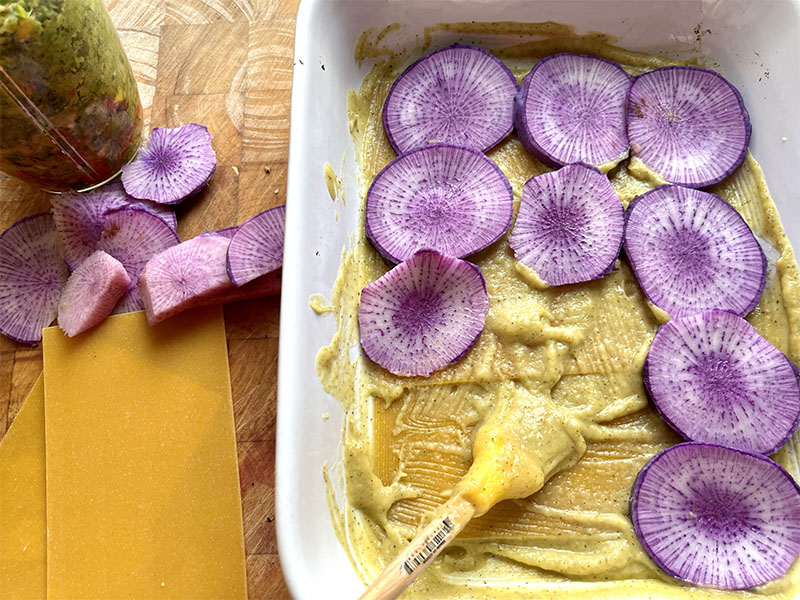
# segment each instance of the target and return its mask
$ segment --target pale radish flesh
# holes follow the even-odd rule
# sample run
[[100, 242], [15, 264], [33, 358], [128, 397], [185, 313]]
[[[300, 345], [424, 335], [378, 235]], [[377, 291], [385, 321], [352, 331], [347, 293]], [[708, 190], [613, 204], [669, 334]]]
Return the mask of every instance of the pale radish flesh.
[[631, 80], [623, 69], [613, 62], [593, 56], [568, 53], [560, 53], [545, 58], [538, 62], [524, 79], [514, 105], [514, 122], [518, 137], [526, 150], [546, 164], [553, 167], [579, 162], [599, 167], [604, 165], [609, 168], [628, 156], [629, 147], [625, 124], [625, 104]]
[[462, 145], [485, 151], [496, 145], [512, 130], [513, 100], [518, 88], [514, 75], [500, 60], [481, 48], [461, 45], [454, 45], [423, 57], [407, 68], [394, 82], [387, 96], [383, 109], [383, 123], [388, 138], [398, 155], [431, 143], [443, 142]]
[[790, 360], [743, 319], [729, 312], [715, 310], [673, 320], [659, 328], [646, 359], [643, 374], [646, 387], [657, 409], [666, 422], [688, 440], [716, 443], [764, 454], [772, 454], [788, 441], [800, 421], [800, 383]]
[[456, 258], [468, 256], [495, 242], [507, 231], [513, 217], [513, 193], [509, 181], [495, 163], [474, 149], [450, 144], [435, 144], [413, 150], [394, 159], [376, 176], [367, 193], [365, 223], [367, 236], [383, 257], [396, 263], [406, 260], [422, 249], [432, 249]]
[[509, 239], [509, 243], [519, 261], [532, 270], [547, 284], [555, 286], [594, 280], [609, 273], [615, 264], [622, 244], [624, 221], [624, 210], [620, 200], [607, 178], [596, 169], [582, 164], [575, 164], [531, 178], [524, 186], [518, 215]]
[[704, 187], [717, 183], [729, 175], [744, 160], [751, 132], [749, 116], [741, 96], [734, 86], [717, 73], [708, 69], [689, 66], [674, 66], [660, 68], [638, 76], [630, 88], [627, 110], [627, 130], [632, 154], [668, 182], [693, 187]]
[[101, 323], [106, 317], [110, 315], [120, 299], [129, 288], [131, 280], [123, 264], [106, 252], [98, 250], [81, 263], [71, 274], [67, 281], [58, 304], [58, 325], [70, 338], [90, 329]]
[[231, 237], [227, 255], [227, 272], [234, 285], [240, 286], [280, 268], [282, 264], [285, 222], [285, 206], [279, 206], [260, 213], [241, 224]]
[[428, 375], [463, 357], [476, 341], [483, 328], [489, 304], [484, 280], [479, 268], [472, 264], [434, 251], [422, 250], [362, 290], [358, 316], [362, 347], [369, 358], [392, 373], [399, 375]]
[[13, 340], [28, 344], [41, 342], [43, 328], [51, 324], [57, 313], [59, 299], [68, 276], [68, 270], [66, 266], [52, 215], [48, 212], [31, 215], [18, 221], [0, 235], [0, 332]]
[[645, 550], [659, 567], [672, 576], [692, 584], [730, 589], [748, 589], [783, 576], [800, 552], [800, 491], [791, 476], [779, 465], [763, 455], [712, 444], [686, 442], [664, 450], [648, 462], [637, 477], [631, 496], [631, 514], [635, 530]]
[[673, 317], [677, 317], [713, 309], [727, 310], [744, 317], [759, 302], [766, 280], [766, 259], [751, 230], [736, 210], [718, 196], [691, 188], [667, 185], [656, 188], [633, 200], [627, 209], [624, 239], [624, 247], [641, 289], [651, 302]]

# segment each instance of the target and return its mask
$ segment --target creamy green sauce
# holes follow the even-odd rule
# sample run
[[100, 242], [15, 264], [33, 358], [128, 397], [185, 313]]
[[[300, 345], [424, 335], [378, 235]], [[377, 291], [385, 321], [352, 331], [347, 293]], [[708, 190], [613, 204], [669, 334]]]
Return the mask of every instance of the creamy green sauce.
[[[349, 251], [344, 253], [331, 301], [337, 328], [330, 345], [318, 351], [317, 371], [325, 389], [340, 400], [346, 412], [343, 434], [344, 507], [337, 508], [331, 485], [328, 489], [335, 527], [359, 575], [369, 582], [411, 538], [419, 525], [453, 493], [467, 494], [482, 513], [406, 592], [406, 598], [753, 598], [794, 599], [800, 591], [800, 567], [797, 563], [786, 577], [752, 592], [724, 592], [684, 586], [663, 574], [642, 551], [627, 515], [628, 495], [639, 469], [657, 452], [680, 441], [648, 403], [641, 377], [641, 366], [658, 325], [668, 317], [645, 300], [626, 262], [619, 260], [615, 271], [597, 282], [549, 288], [515, 260], [505, 237], [471, 258], [483, 271], [491, 302], [484, 332], [464, 359], [426, 378], [395, 377], [364, 357], [350, 359], [358, 344], [357, 312], [360, 290], [389, 269], [365, 238], [362, 222]], [[356, 48], [356, 60], [377, 59], [373, 68], [348, 99], [350, 127], [361, 172], [361, 203], [375, 174], [395, 156], [383, 132], [380, 110], [391, 83], [407, 63], [432, 49], [479, 34], [507, 42], [496, 52], [520, 80], [540, 57], [561, 51], [590, 53], [616, 61], [632, 75], [679, 61], [622, 50], [601, 34], [576, 35], [570, 28], [555, 24], [447, 24], [426, 29], [419, 46], [398, 54], [383, 45], [398, 27], [363, 33]], [[737, 209], [774, 255], [764, 296], [748, 319], [760, 332], [794, 360], [800, 360], [800, 288], [796, 262], [757, 163], [750, 155], [733, 175], [713, 189]], [[524, 181], [549, 169], [528, 155], [513, 135], [488, 153], [510, 179], [517, 209]], [[624, 205], [655, 185], [651, 178], [629, 168], [625, 160], [608, 174]], [[800, 474], [796, 437], [774, 457], [797, 478]], [[494, 468], [476, 474], [468, 469], [488, 456]], [[513, 455], [503, 451], [508, 447], [525, 450]]]

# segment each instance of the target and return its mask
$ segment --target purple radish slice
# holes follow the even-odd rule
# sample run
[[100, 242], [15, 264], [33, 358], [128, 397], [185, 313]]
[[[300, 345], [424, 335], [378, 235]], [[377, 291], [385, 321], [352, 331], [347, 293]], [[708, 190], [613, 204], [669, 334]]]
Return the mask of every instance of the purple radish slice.
[[629, 148], [625, 122], [625, 105], [631, 79], [621, 67], [610, 61], [593, 56], [568, 53], [561, 53], [544, 58], [538, 62], [524, 80], [514, 103], [514, 124], [520, 141], [528, 151], [544, 163], [552, 167], [581, 162], [608, 170], [627, 156]]
[[704, 68], [685, 66], [662, 67], [636, 77], [630, 89], [627, 110], [627, 130], [632, 154], [669, 182], [694, 187], [704, 187], [720, 182], [742, 163], [745, 157], [751, 132], [751, 124], [741, 96], [735, 87], [716, 72]]
[[459, 258], [473, 254], [498, 240], [509, 228], [513, 215], [513, 193], [509, 181], [493, 161], [474, 149], [448, 144], [435, 144], [413, 150], [394, 159], [376, 176], [367, 193], [365, 222], [367, 236], [379, 252], [388, 260], [398, 263], [408, 259], [421, 249], [433, 249], [450, 256]]
[[651, 302], [675, 318], [712, 309], [727, 310], [743, 317], [758, 304], [766, 281], [766, 260], [758, 242], [740, 214], [720, 197], [713, 194], [685, 187], [664, 185], [633, 199], [627, 210], [624, 240], [625, 250], [641, 289]]
[[485, 283], [479, 268], [473, 264], [429, 250], [422, 250], [363, 289], [358, 314], [362, 347], [369, 358], [387, 370], [397, 375], [426, 376], [463, 357], [476, 341], [483, 329], [489, 304]]
[[486, 152], [512, 131], [513, 100], [518, 88], [514, 75], [500, 60], [481, 48], [456, 44], [421, 58], [406, 69], [394, 82], [387, 96], [383, 110], [384, 129], [391, 144], [398, 154], [435, 142], [455, 143]]
[[636, 533], [645, 550], [658, 566], [670, 575], [691, 584], [729, 589], [748, 589], [783, 576], [800, 552], [800, 490], [790, 475], [776, 463], [762, 455], [717, 445], [693, 442], [676, 445], [661, 452], [648, 462], [638, 475], [632, 491], [630, 511]]
[[58, 324], [68, 337], [73, 337], [98, 325], [109, 315], [130, 286], [131, 280], [122, 263], [105, 252], [98, 250], [85, 260], [72, 273], [67, 281], [59, 301], [58, 314]]
[[529, 179], [523, 188], [520, 207], [514, 227], [509, 237], [509, 243], [519, 261], [532, 270], [548, 285], [555, 286], [594, 280], [608, 274], [614, 266], [621, 247], [624, 225], [624, 210], [620, 200], [607, 177], [594, 168], [583, 164], [575, 164]]
[[227, 255], [227, 272], [231, 281], [238, 287], [280, 268], [282, 264], [285, 222], [285, 206], [279, 206], [258, 214], [241, 224], [231, 239]]
[[231, 239], [238, 229], [238, 226], [233, 226], [217, 230], [207, 231], [200, 234], [200, 237], [205, 236], [221, 236], [226, 238]]
[[800, 385], [793, 365], [785, 355], [757, 332], [747, 321], [729, 312], [714, 310], [676, 319], [660, 327], [650, 348], [644, 367], [644, 382], [657, 409], [666, 422], [686, 439], [721, 444], [757, 453], [773, 454], [789, 439], [800, 421]]
[[176, 204], [198, 192], [210, 179], [216, 168], [216, 155], [211, 144], [212, 137], [205, 126], [191, 123], [178, 128], [155, 128], [151, 132], [146, 149], [141, 150], [136, 160], [122, 167], [122, 182], [128, 194], [139, 199], [146, 199], [165, 204]]
[[27, 344], [35, 344], [41, 341], [43, 328], [49, 326], [57, 314], [58, 302], [68, 275], [52, 214], [48, 212], [28, 216], [16, 222], [0, 235], [0, 332], [13, 340]]

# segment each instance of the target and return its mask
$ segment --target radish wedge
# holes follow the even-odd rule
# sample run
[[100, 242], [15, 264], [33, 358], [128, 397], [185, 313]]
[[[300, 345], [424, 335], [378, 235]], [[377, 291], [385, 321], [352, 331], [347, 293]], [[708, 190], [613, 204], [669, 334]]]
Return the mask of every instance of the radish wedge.
[[608, 274], [614, 266], [621, 247], [624, 225], [624, 210], [619, 198], [606, 176], [594, 168], [581, 164], [575, 164], [529, 179], [523, 189], [519, 212], [509, 240], [510, 245], [519, 261], [532, 270], [547, 284], [554, 286], [594, 280]]
[[744, 316], [758, 304], [766, 281], [766, 260], [757, 240], [738, 212], [718, 196], [694, 189], [677, 186], [661, 186], [634, 199], [627, 209], [624, 242], [625, 251], [641, 288], [651, 302], [675, 318], [712, 309], [722, 309]]
[[281, 267], [283, 255], [285, 216], [285, 206], [279, 206], [258, 214], [241, 224], [231, 238], [227, 256], [227, 273], [234, 285], [240, 286]]
[[800, 551], [800, 490], [789, 474], [776, 463], [764, 456], [713, 444], [685, 443], [664, 450], [648, 462], [638, 475], [631, 496], [631, 514], [635, 530], [646, 552], [667, 574], [692, 584], [730, 589], [747, 589], [784, 576]]
[[436, 144], [416, 149], [394, 159], [376, 176], [367, 193], [365, 223], [367, 236], [382, 256], [396, 264], [408, 259], [421, 249], [431, 249], [459, 258], [473, 254], [498, 240], [510, 227], [513, 215], [513, 193], [509, 181], [493, 161], [474, 149], [448, 144]]
[[41, 342], [43, 328], [49, 326], [57, 314], [58, 302], [68, 274], [51, 212], [33, 214], [18, 221], [0, 235], [0, 332], [13, 340], [28, 344]]
[[129, 288], [131, 280], [122, 263], [105, 252], [98, 250], [85, 260], [72, 273], [67, 281], [60, 299], [58, 309], [58, 324], [69, 337], [75, 336], [96, 326], [109, 316], [119, 300]]
[[122, 182], [128, 194], [139, 199], [145, 199], [166, 204], [176, 204], [198, 192], [210, 179], [216, 168], [216, 155], [211, 144], [212, 137], [205, 126], [191, 123], [175, 129], [163, 128], [156, 128], [151, 132], [146, 149], [142, 150], [136, 160], [122, 167]]
[[362, 345], [367, 357], [396, 375], [428, 375], [463, 357], [476, 341], [483, 329], [489, 304], [485, 283], [479, 268], [471, 263], [447, 256], [435, 251], [422, 250], [363, 289], [358, 314]]
[[627, 130], [632, 154], [669, 182], [694, 187], [705, 187], [721, 181], [743, 162], [751, 133], [751, 124], [741, 96], [734, 86], [717, 73], [708, 69], [686, 66], [661, 67], [638, 76], [630, 88], [627, 111]]
[[524, 80], [514, 103], [514, 122], [520, 142], [533, 155], [546, 164], [552, 167], [581, 162], [608, 170], [627, 157], [629, 148], [625, 122], [625, 105], [631, 79], [621, 67], [610, 61], [593, 56], [568, 53], [561, 53], [544, 58], [538, 62]]
[[513, 100], [518, 88], [514, 75], [500, 60], [481, 48], [456, 44], [423, 57], [407, 68], [394, 82], [387, 96], [383, 110], [384, 129], [392, 146], [398, 154], [435, 142], [454, 143], [485, 151], [493, 147], [512, 131]]
[[800, 421], [800, 385], [794, 367], [787, 357], [755, 330], [747, 321], [729, 312], [714, 310], [673, 320], [659, 328], [644, 365], [644, 382], [657, 409], [666, 422], [688, 440], [716, 443], [764, 454], [773, 454], [788, 440]]

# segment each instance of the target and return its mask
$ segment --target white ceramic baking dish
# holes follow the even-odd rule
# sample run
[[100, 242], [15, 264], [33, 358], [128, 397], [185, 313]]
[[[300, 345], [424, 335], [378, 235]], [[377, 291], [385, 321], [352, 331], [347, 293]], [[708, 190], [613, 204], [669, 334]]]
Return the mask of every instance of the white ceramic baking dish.
[[[697, 52], [714, 59], [709, 63], [731, 79], [742, 93], [754, 124], [750, 149], [761, 164], [795, 250], [800, 249], [800, 0], [506, 0], [502, 2], [487, 0], [302, 0], [297, 19], [295, 48], [279, 364], [276, 487], [276, 520], [281, 562], [289, 588], [296, 599], [355, 599], [363, 589], [334, 533], [326, 500], [323, 464], [336, 462], [341, 433], [342, 411], [336, 400], [323, 393], [315, 372], [315, 353], [332, 339], [334, 319], [316, 315], [309, 307], [308, 297], [316, 292], [328, 296], [338, 270], [342, 250], [356, 226], [359, 205], [353, 149], [347, 122], [346, 97], [349, 89], [356, 89], [371, 65], [358, 66], [353, 57], [356, 41], [364, 29], [398, 23], [406, 25], [392, 35], [399, 41], [412, 39], [426, 25], [451, 21], [552, 21], [574, 25], [579, 32], [595, 30], [616, 36], [621, 46], [642, 51]], [[342, 180], [346, 204], [331, 200], [323, 175], [324, 162], [330, 162]]]

